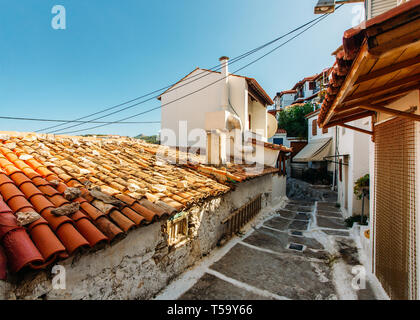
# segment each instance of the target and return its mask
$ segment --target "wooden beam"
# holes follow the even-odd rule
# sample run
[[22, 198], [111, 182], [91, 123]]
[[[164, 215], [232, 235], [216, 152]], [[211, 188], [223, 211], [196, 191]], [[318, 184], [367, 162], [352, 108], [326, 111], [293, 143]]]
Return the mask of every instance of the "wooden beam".
[[322, 127], [324, 128], [328, 128], [332, 127], [348, 122], [356, 120], [370, 116], [371, 116], [375, 113], [372, 111], [365, 111], [357, 114], [332, 121]]
[[382, 33], [375, 36], [369, 36], [369, 53], [376, 55], [380, 55], [395, 48], [401, 47], [408, 44], [416, 42], [420, 39], [420, 33], [419, 18], [416, 19], [392, 30], [382, 31]]
[[346, 99], [342, 102], [348, 102], [371, 95], [374, 95], [385, 92], [388, 90], [407, 84], [411, 82], [417, 82], [418, 84], [420, 77], [420, 73], [417, 73], [417, 74], [406, 77], [378, 87], [372, 88], [352, 95], [345, 98]]
[[349, 125], [342, 123], [337, 125], [339, 125], [339, 126], [347, 128], [353, 130], [363, 133], [371, 135], [373, 135], [373, 132], [368, 130], [363, 129]]
[[[358, 112], [354, 109], [358, 109], [358, 105], [352, 105], [350, 106], [341, 106], [336, 108], [335, 110], [335, 114], [331, 119], [331, 120], [335, 118], [333, 117], [340, 116], [342, 117], [345, 116], [351, 115]], [[360, 110], [358, 111], [362, 111], [364, 110]]]
[[389, 73], [390, 73], [412, 66], [419, 64], [420, 64], [420, 56], [418, 56], [413, 58], [397, 63], [393, 65], [387, 66], [378, 70], [360, 76], [355, 83], [355, 85], [380, 77]]
[[420, 84], [416, 83], [416, 84], [406, 87], [400, 88], [391, 92], [386, 92], [381, 95], [375, 97], [371, 97], [358, 99], [350, 103], [346, 102], [341, 105], [338, 110], [354, 107], [356, 107], [361, 104], [373, 104], [375, 103], [388, 101], [395, 98], [398, 98], [403, 95], [410, 91], [414, 90], [419, 89], [420, 85]]
[[398, 117], [404, 118], [417, 121], [420, 121], [420, 115], [414, 114], [409, 112], [401, 111], [381, 106], [373, 105], [360, 105], [360, 109], [361, 108], [372, 111], [388, 113], [389, 114], [394, 115]]

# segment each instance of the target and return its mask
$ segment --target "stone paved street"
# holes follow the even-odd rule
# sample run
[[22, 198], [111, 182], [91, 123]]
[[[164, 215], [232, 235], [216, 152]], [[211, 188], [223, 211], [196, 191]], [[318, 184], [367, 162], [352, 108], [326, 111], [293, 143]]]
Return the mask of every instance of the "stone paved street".
[[352, 267], [360, 265], [358, 250], [351, 234], [346, 227], [339, 208], [336, 208], [335, 203], [290, 200], [284, 208], [277, 210], [273, 216], [246, 234], [231, 241], [222, 248], [218, 258], [201, 267], [201, 271], [192, 270], [183, 275], [156, 298], [170, 298], [199, 300], [208, 299], [355, 299], [378, 299], [383, 298], [373, 290], [369, 278], [365, 290], [354, 290], [350, 284], [353, 278]]

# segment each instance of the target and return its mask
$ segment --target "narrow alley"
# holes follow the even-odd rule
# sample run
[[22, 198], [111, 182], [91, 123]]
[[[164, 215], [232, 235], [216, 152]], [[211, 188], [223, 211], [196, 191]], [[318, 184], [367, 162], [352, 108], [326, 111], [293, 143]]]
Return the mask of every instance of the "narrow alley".
[[167, 287], [156, 299], [173, 299], [194, 300], [217, 299], [247, 299], [251, 300], [270, 299], [282, 300], [287, 299], [357, 299], [361, 300], [386, 299], [379, 286], [375, 283], [376, 279], [367, 276], [364, 290], [363, 284], [359, 283], [361, 290], [355, 290], [350, 283], [354, 277], [352, 273], [353, 267], [361, 265], [360, 252], [351, 230], [346, 228], [340, 209], [332, 202], [289, 200], [284, 209], [277, 209], [273, 215], [244, 234], [240, 234], [193, 268], [182, 275]]

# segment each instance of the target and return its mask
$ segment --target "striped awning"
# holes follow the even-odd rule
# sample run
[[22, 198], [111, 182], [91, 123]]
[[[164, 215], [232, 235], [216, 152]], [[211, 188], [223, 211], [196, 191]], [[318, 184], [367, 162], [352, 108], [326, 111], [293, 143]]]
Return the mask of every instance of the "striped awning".
[[332, 155], [332, 138], [323, 138], [310, 141], [293, 159], [294, 162], [305, 162], [324, 161], [324, 157]]

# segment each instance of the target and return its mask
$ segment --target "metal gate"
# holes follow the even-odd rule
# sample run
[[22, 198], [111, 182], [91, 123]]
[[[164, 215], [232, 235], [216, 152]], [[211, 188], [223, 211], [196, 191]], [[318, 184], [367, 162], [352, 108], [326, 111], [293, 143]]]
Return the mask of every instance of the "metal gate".
[[375, 264], [376, 274], [391, 299], [417, 299], [416, 263], [415, 194], [415, 125], [414, 121], [396, 118], [375, 126], [375, 205], [376, 209], [375, 220]]

